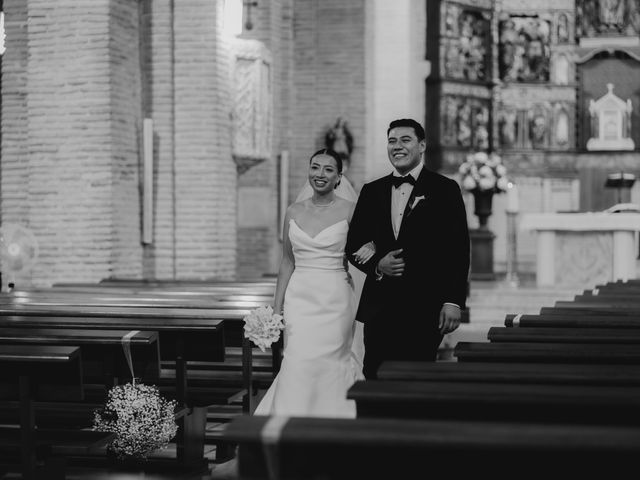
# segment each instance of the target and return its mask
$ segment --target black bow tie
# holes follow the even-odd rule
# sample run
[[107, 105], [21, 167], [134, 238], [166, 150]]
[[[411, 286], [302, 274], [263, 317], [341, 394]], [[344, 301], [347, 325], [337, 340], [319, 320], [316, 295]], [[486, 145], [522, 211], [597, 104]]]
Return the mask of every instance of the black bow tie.
[[405, 176], [392, 176], [392, 181], [395, 188], [397, 188], [404, 183], [410, 183], [411, 185], [415, 185], [416, 181], [412, 175], [407, 175]]

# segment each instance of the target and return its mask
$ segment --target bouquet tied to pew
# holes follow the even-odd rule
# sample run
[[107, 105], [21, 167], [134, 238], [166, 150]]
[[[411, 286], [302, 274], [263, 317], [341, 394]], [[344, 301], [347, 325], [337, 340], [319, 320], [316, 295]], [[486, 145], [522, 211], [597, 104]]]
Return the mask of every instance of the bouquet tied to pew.
[[108, 451], [119, 460], [146, 460], [149, 454], [157, 450], [165, 448], [177, 432], [177, 425], [174, 418], [176, 404], [175, 400], [166, 400], [160, 395], [157, 387], [138, 383], [133, 382], [112, 387], [108, 394], [107, 403], [100, 409], [95, 411], [93, 429], [99, 431], [116, 432], [116, 437], [108, 447]]
[[280, 337], [281, 332], [284, 328], [284, 320], [282, 315], [275, 313], [270, 305], [268, 306], [260, 306], [244, 317], [244, 336], [249, 339], [264, 352], [268, 348], [275, 342], [277, 342]]

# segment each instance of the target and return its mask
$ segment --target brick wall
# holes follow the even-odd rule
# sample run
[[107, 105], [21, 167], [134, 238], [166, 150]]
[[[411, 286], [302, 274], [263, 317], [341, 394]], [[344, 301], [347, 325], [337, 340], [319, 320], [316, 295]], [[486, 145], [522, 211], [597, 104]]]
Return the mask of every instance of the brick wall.
[[295, 2], [294, 33], [294, 66], [293, 84], [295, 93], [292, 126], [290, 190], [289, 198], [292, 202], [307, 178], [308, 160], [311, 153], [324, 146], [324, 135], [339, 115], [346, 120], [354, 137], [354, 148], [348, 177], [357, 188], [361, 186], [366, 170], [364, 152], [365, 124], [366, 117], [365, 30], [365, 0], [325, 0], [321, 2], [299, 0]]

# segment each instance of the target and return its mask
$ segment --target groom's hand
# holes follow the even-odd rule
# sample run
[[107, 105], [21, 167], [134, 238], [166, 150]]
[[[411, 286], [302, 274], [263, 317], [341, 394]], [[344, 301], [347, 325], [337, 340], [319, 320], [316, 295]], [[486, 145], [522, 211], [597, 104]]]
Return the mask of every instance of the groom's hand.
[[461, 310], [458, 306], [449, 304], [444, 304], [441, 310], [439, 320], [439, 329], [442, 334], [447, 334], [457, 329], [460, 324], [461, 318]]
[[378, 264], [378, 271], [388, 276], [397, 277], [402, 276], [404, 269], [405, 264], [403, 258], [401, 257], [402, 249], [398, 249], [389, 252], [385, 256], [381, 258]]

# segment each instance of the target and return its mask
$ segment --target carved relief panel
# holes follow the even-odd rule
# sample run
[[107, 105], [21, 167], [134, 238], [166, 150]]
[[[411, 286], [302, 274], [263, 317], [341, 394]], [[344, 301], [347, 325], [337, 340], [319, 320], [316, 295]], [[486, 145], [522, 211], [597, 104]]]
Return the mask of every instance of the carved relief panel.
[[503, 150], [571, 150], [575, 144], [575, 94], [572, 90], [564, 89], [555, 91], [541, 90], [532, 87], [504, 89], [500, 96], [501, 100], [496, 109], [497, 147]]
[[491, 17], [489, 13], [473, 9], [467, 9], [463, 6], [455, 3], [443, 2], [441, 6], [442, 15], [441, 26], [442, 35], [440, 61], [440, 70], [445, 78], [475, 81], [485, 81], [490, 78]]
[[271, 57], [269, 52], [260, 41], [245, 39], [234, 39], [233, 46], [235, 60], [233, 72], [234, 91], [232, 151], [239, 172], [242, 173], [255, 164], [265, 160], [271, 156], [272, 102]]
[[442, 99], [443, 108], [441, 117], [442, 145], [448, 147], [471, 149], [475, 151], [485, 151], [489, 149], [490, 120], [490, 105], [487, 99], [470, 98], [457, 95], [444, 95]]
[[549, 81], [550, 64], [551, 20], [535, 16], [503, 15], [499, 23], [499, 68], [501, 81], [510, 82], [544, 82]]

